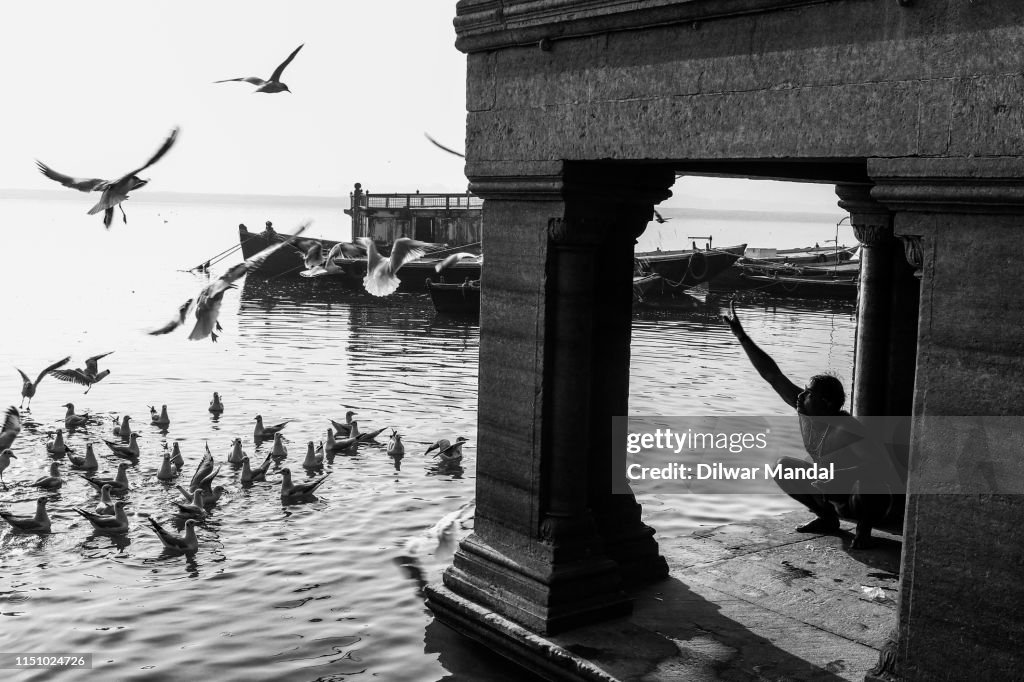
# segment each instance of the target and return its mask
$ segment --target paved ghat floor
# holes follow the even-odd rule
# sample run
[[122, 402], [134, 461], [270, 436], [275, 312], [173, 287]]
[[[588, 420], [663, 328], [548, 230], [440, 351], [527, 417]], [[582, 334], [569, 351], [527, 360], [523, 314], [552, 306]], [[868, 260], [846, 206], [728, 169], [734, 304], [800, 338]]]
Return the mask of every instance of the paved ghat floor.
[[875, 546], [867, 550], [849, 550], [853, 525], [844, 522], [842, 536], [819, 536], [794, 533], [792, 527], [808, 519], [806, 511], [709, 529], [660, 546], [670, 566], [670, 578], [635, 592], [633, 615], [544, 639], [491, 614], [486, 619], [493, 631], [482, 637], [494, 647], [497, 633], [505, 654], [552, 679], [623, 680], [859, 680], [877, 663], [879, 651], [895, 621], [901, 543], [898, 537], [875, 531]]

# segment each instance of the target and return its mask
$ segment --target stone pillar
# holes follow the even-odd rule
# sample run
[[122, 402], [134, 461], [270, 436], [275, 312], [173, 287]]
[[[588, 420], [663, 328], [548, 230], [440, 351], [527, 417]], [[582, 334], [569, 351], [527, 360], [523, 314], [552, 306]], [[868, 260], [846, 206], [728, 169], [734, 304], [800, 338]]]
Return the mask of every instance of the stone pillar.
[[[608, 549], [645, 533], [638, 518], [602, 538], [601, 520], [609, 506], [611, 467], [610, 414], [625, 414], [628, 385], [628, 345], [631, 314], [617, 288], [630, 295], [633, 241], [651, 218], [653, 204], [667, 197], [675, 175], [668, 169], [604, 164], [565, 164], [560, 175], [473, 179], [470, 190], [484, 198], [486, 268], [482, 279], [476, 531], [460, 545], [441, 587], [428, 588], [428, 604], [439, 618], [477, 638], [487, 623], [461, 628], [474, 606], [493, 611], [536, 632], [550, 633], [629, 612], [631, 605], [622, 590], [623, 574]], [[660, 560], [648, 532], [648, 563]]]
[[871, 198], [869, 185], [840, 184], [836, 186], [840, 207], [848, 211], [855, 235], [862, 246], [858, 304], [854, 380], [850, 405], [851, 413], [860, 416], [889, 415], [909, 415], [911, 407], [916, 349], [916, 327], [919, 285], [904, 257], [902, 246], [893, 234], [892, 215], [888, 209]]
[[[958, 494], [932, 494], [923, 488], [953, 466], [957, 457], [974, 458], [987, 449], [987, 463], [996, 472], [1013, 472], [1024, 455], [1013, 441], [987, 448], [961, 420], [943, 422], [955, 430], [948, 439], [929, 438], [925, 430], [937, 417], [1019, 415], [1024, 411], [1024, 274], [1019, 260], [1019, 241], [1024, 230], [1024, 164], [1021, 158], [869, 160], [869, 173], [876, 184], [872, 196], [895, 212], [895, 233], [903, 237], [910, 257], [922, 267], [917, 369], [913, 413], [916, 418], [911, 440], [909, 489], [896, 635], [869, 680], [1004, 679], [1019, 667], [1024, 631], [1024, 590], [1019, 571], [1024, 562], [1024, 499], [1021, 495], [981, 494], [976, 489]], [[967, 438], [977, 446], [966, 449], [953, 447]]]

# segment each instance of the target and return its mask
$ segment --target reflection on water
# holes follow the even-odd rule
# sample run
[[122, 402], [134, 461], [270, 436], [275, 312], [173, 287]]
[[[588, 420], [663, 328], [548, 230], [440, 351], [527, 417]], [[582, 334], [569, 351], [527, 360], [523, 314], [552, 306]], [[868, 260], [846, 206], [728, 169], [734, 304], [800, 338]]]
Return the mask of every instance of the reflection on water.
[[[151, 284], [128, 316], [119, 306], [125, 285], [111, 278], [112, 302], [106, 306], [35, 306], [25, 324], [10, 328], [0, 364], [41, 367], [71, 352], [76, 358], [116, 348], [106, 361], [112, 374], [84, 396], [80, 387], [44, 380], [15, 448], [19, 458], [4, 474], [3, 507], [27, 514], [38, 492], [27, 484], [47, 469], [46, 433], [62, 425], [64, 402], [98, 419], [66, 437], [78, 454], [94, 442], [102, 476], [113, 476], [118, 460], [99, 439], [111, 437], [112, 416], [132, 415], [142, 454], [129, 470], [128, 508], [133, 527], [127, 537], [98, 536], [71, 508], [96, 505], [92, 487], [63, 467], [65, 486], [49, 494], [53, 534], [41, 537], [0, 530], [0, 612], [7, 618], [8, 650], [53, 651], [94, 652], [97, 673], [111, 679], [189, 678], [266, 680], [371, 675], [390, 680], [438, 679], [453, 671], [456, 679], [522, 679], [489, 653], [432, 623], [408, 569], [395, 561], [406, 554], [407, 541], [474, 499], [479, 327], [476, 322], [436, 316], [426, 295], [400, 295], [378, 299], [332, 286], [329, 280], [252, 280], [225, 295], [220, 342], [189, 342], [183, 334], [149, 338], [141, 329], [163, 320], [203, 279], [179, 273]], [[788, 409], [756, 375], [718, 316], [725, 302], [704, 296], [696, 310], [638, 312], [633, 323], [630, 410], [632, 414], [786, 414]], [[201, 550], [193, 557], [167, 556], [148, 526], [148, 515], [173, 528], [177, 483], [156, 478], [166, 444], [179, 442], [185, 461], [181, 484], [192, 475], [207, 442], [216, 460], [223, 463], [236, 436], [257, 465], [273, 444], [251, 442], [256, 413], [272, 424], [286, 420], [291, 453], [284, 463], [299, 477], [306, 441], [323, 441], [331, 419], [341, 420], [352, 409], [363, 431], [392, 426], [403, 435], [407, 454], [396, 460], [385, 453], [385, 440], [324, 462], [329, 477], [312, 503], [282, 507], [278, 480], [241, 486], [237, 471], [225, 465], [215, 482], [227, 489], [211, 515], [197, 526]], [[739, 306], [747, 330], [796, 382], [825, 368], [848, 380], [852, 360], [853, 308], [799, 308], [789, 301], [779, 307]], [[689, 532], [694, 526], [791, 509], [788, 498], [734, 500], [723, 496], [665, 496], [643, 500], [647, 519], [663, 537]], [[462, 464], [449, 469], [423, 453], [436, 439], [467, 436]], [[172, 423], [165, 430], [149, 424], [147, 405], [167, 404]], [[417, 567], [433, 578], [443, 564], [436, 552], [425, 552]], [[89, 331], [69, 340], [33, 330], [62, 327]], [[19, 396], [20, 382], [14, 371], [0, 380], [6, 396]], [[221, 393], [226, 410], [217, 417], [206, 411], [213, 391]], [[24, 679], [53, 679], [42, 671]]]

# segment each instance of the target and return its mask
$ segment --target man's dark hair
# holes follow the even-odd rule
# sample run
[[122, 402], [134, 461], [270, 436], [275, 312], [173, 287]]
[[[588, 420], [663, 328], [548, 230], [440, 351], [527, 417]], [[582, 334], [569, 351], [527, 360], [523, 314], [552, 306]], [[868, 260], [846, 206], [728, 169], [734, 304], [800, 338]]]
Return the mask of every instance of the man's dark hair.
[[809, 383], [809, 387], [822, 398], [830, 402], [837, 412], [840, 410], [845, 402], [846, 395], [841, 381], [836, 376], [826, 373], [812, 376]]

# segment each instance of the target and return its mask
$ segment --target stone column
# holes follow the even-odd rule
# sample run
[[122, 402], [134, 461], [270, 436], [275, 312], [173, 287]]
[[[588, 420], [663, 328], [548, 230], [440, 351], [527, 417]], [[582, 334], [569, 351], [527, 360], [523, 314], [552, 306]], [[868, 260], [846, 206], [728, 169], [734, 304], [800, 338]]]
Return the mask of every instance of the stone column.
[[[560, 175], [472, 179], [471, 191], [484, 198], [486, 268], [482, 279], [476, 532], [462, 543], [440, 586], [428, 588], [428, 604], [439, 618], [477, 638], [488, 627], [482, 614], [493, 611], [536, 632], [550, 633], [629, 612], [631, 605], [622, 590], [623, 575], [608, 550], [596, 513], [604, 520], [611, 474], [610, 414], [626, 414], [630, 310], [617, 288], [630, 295], [633, 241], [651, 217], [653, 204], [667, 197], [675, 175], [668, 169], [604, 164], [565, 164]], [[630, 529], [609, 533], [612, 546], [643, 532], [638, 516]], [[649, 562], [660, 560], [648, 534]], [[459, 627], [474, 619], [473, 627]]]
[[[1019, 576], [1024, 560], [1024, 496], [981, 492], [976, 488], [953, 494], [929, 492], [938, 484], [955, 491], [957, 484], [945, 475], [963, 460], [969, 467], [982, 458], [1000, 482], [1020, 489], [1019, 464], [1024, 455], [1017, 441], [986, 444], [964, 416], [1021, 415], [1024, 407], [1024, 272], [1019, 257], [1024, 220], [1024, 160], [1016, 158], [869, 160], [869, 174], [876, 183], [872, 196], [895, 212], [895, 234], [903, 236], [910, 258], [921, 266], [920, 317], [909, 484], [897, 632], [869, 680], [1005, 679], [1008, 671], [1019, 670], [1021, 645], [1024, 640], [1024, 587]], [[948, 438], [935, 438], [927, 426], [946, 416], [940, 425], [951, 430]]]

